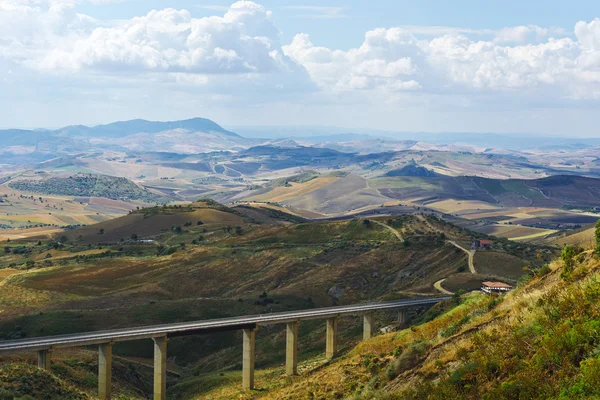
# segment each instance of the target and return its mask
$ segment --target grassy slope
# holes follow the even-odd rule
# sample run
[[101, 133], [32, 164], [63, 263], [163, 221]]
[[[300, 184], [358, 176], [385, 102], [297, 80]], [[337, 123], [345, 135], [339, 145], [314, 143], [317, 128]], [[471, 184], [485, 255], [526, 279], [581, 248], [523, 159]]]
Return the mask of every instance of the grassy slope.
[[[39, 400], [53, 400], [57, 399], [72, 400], [89, 400], [96, 398], [98, 383], [97, 371], [98, 367], [97, 352], [83, 349], [64, 349], [52, 353], [52, 364], [49, 372], [36, 368], [34, 354], [7, 356], [0, 358], [0, 399], [4, 400], [27, 395]], [[153, 372], [151, 364], [145, 364], [135, 360], [128, 360], [121, 357], [113, 357], [112, 380], [113, 397], [122, 400], [143, 398], [145, 392], [150, 392]], [[171, 382], [177, 375], [172, 369], [172, 363], [168, 363], [168, 378]]]
[[[564, 205], [580, 204], [587, 209], [598, 202], [589, 193], [590, 188], [600, 188], [600, 180], [590, 178], [557, 176], [548, 178], [527, 180], [517, 179], [506, 180], [481, 178], [469, 176], [405, 177], [383, 177], [371, 178], [366, 182], [356, 175], [349, 175], [339, 179], [322, 176], [307, 182], [275, 187], [248, 198], [252, 200], [282, 202], [298, 208], [330, 214], [339, 214], [369, 206], [374, 206], [394, 199], [406, 202], [428, 204], [434, 201], [439, 203], [440, 208], [432, 207], [446, 212], [455, 212], [469, 206], [475, 210], [490, 207], [548, 207], [557, 209]], [[448, 198], [463, 205], [458, 206], [444, 203]]]
[[[380, 220], [401, 232], [407, 243], [401, 242], [385, 227], [362, 220], [276, 225], [245, 224], [240, 233], [224, 231], [225, 224], [216, 222], [189, 226], [179, 234], [169, 231], [157, 235], [155, 243], [126, 242], [90, 250], [83, 235], [81, 245], [75, 239], [59, 250], [49, 249], [50, 243], [11, 243], [13, 249], [25, 246], [32, 253], [23, 255], [8, 254], [0, 258], [1, 263], [7, 258], [14, 262], [28, 258], [45, 259], [29, 272], [10, 276], [0, 283], [0, 335], [4, 339], [193, 320], [262, 313], [435, 293], [432, 283], [455, 272], [466, 263], [464, 254], [445, 242], [437, 232], [444, 231], [447, 237], [467, 243], [471, 240], [468, 232], [437, 219], [404, 216]], [[185, 375], [198, 380], [217, 370], [234, 377], [240, 365], [241, 337], [236, 333], [173, 339], [169, 345], [169, 352], [185, 370]], [[283, 363], [282, 347], [285, 339], [281, 326], [259, 332], [257, 364], [263, 368]], [[323, 352], [324, 326], [318, 322], [302, 323], [301, 357], [309, 359]], [[115, 347], [115, 354], [140, 357], [152, 357], [152, 347], [144, 341], [119, 344]], [[346, 349], [360, 339], [359, 320], [349, 319], [341, 322], [341, 336]], [[157, 215], [190, 215], [182, 209], [168, 208]], [[159, 246], [176, 248], [175, 254], [156, 256]], [[334, 286], [344, 290], [335, 299], [327, 292]], [[517, 251], [518, 244], [506, 243], [507, 250]], [[268, 304], [258, 297], [264, 291], [268, 292]], [[149, 219], [157, 216], [154, 212], [144, 211]], [[202, 212], [225, 212], [212, 209], [201, 209]], [[238, 214], [230, 212], [231, 217], [241, 219]], [[88, 234], [98, 236], [95, 228]], [[46, 261], [54, 265], [45, 267]]]
[[600, 327], [600, 264], [588, 254], [582, 258], [569, 278], [561, 278], [562, 262], [554, 262], [546, 275], [536, 276], [506, 297], [497, 299], [477, 294], [466, 295], [461, 304], [444, 313], [439, 306], [430, 312], [431, 316], [439, 314], [438, 318], [401, 332], [379, 336], [358, 346], [352, 351], [330, 364], [304, 372], [300, 378], [284, 378], [277, 369], [259, 372], [257, 383], [258, 390], [252, 393], [240, 393], [236, 384], [225, 382], [193, 398], [246, 399], [305, 399], [309, 398], [392, 399], [592, 399], [600, 397], [600, 358], [599, 354], [600, 342], [597, 332]]

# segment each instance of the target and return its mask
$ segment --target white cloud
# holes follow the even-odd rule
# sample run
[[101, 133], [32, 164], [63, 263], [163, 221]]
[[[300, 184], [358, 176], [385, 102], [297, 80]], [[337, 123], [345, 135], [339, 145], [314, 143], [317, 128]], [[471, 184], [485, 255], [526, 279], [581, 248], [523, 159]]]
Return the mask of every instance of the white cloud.
[[[531, 25], [492, 30], [434, 26], [405, 26], [373, 29], [365, 33], [363, 41], [352, 48], [343, 50], [315, 45], [307, 33], [299, 33], [287, 45], [281, 46], [279, 31], [269, 10], [253, 1], [241, 0], [224, 9], [206, 4], [202, 7], [219, 12], [219, 16], [196, 18], [186, 10], [164, 9], [126, 20], [97, 20], [77, 12], [80, 2], [110, 2], [114, 0], [0, 0], [0, 81], [10, 83], [14, 88], [27, 86], [27, 81], [43, 82], [49, 94], [57, 87], [69, 86], [69, 97], [78, 90], [84, 94], [91, 86], [97, 94], [110, 85], [116, 97], [127, 98], [126, 91], [138, 90], [174, 92], [238, 104], [283, 101], [325, 106], [351, 103], [366, 110], [383, 104], [410, 105], [423, 109], [458, 107], [467, 108], [502, 104], [577, 104], [583, 100], [600, 100], [600, 19], [577, 22], [571, 32]], [[334, 17], [344, 15], [343, 7], [296, 6], [291, 9], [307, 15]]]
[[326, 48], [313, 45], [308, 35], [304, 34], [297, 35], [290, 44], [284, 47], [284, 52], [296, 62], [304, 66], [312, 78], [321, 88], [338, 92], [373, 89], [385, 91], [412, 90], [419, 88], [421, 84], [413, 78], [419, 71], [419, 67], [416, 62], [420, 57], [417, 39], [408, 32], [397, 29], [377, 29], [366, 34], [365, 40], [361, 46], [345, 52]]
[[256, 3], [244, 0], [234, 3], [222, 17], [193, 18], [188, 11], [171, 9], [153, 10], [146, 15], [116, 24], [101, 25], [89, 17], [75, 13], [73, 4], [67, 1], [36, 3], [11, 0], [0, 8], [0, 22], [5, 22], [0, 30], [4, 39], [0, 44], [3, 54], [12, 54], [30, 68], [51, 71], [78, 71], [86, 69], [102, 71], [124, 70], [143, 71], [183, 72], [207, 74], [227, 74], [264, 73], [292, 68], [291, 63], [282, 53], [279, 41], [279, 32], [271, 20], [271, 12]]
[[[307, 69], [313, 80], [325, 90], [344, 91], [372, 89], [391, 90], [419, 89], [428, 93], [455, 93], [467, 90], [522, 90], [529, 95], [581, 98], [596, 98], [600, 88], [594, 85], [600, 83], [600, 20], [596, 19], [591, 22], [579, 22], [575, 27], [575, 39], [569, 36], [555, 38], [547, 35], [557, 30], [547, 30], [534, 25], [509, 28], [498, 31], [490, 31], [490, 40], [475, 40], [465, 34], [454, 31], [438, 36], [420, 39], [410, 30], [402, 28], [378, 29], [367, 32], [361, 46], [346, 51], [334, 50], [313, 45], [308, 34], [298, 34], [284, 50], [293, 60]], [[427, 33], [437, 33], [433, 30]]]

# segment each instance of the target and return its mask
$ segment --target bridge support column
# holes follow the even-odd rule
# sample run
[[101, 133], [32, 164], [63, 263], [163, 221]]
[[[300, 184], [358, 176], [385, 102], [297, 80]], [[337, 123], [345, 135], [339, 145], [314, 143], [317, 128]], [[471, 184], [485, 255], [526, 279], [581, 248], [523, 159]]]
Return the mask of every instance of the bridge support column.
[[166, 337], [159, 337], [153, 338], [154, 344], [154, 400], [166, 400], [167, 367], [167, 346], [168, 338]]
[[49, 350], [39, 350], [37, 353], [37, 366], [42, 369], [49, 371], [51, 367], [51, 359], [50, 354], [51, 350], [47, 349]]
[[368, 340], [373, 336], [374, 326], [374, 315], [372, 314], [365, 314], [363, 317], [363, 340]]
[[327, 319], [326, 325], [326, 360], [332, 360], [337, 352], [337, 333], [338, 321], [336, 317]]
[[112, 343], [107, 343], [105, 344], [100, 344], [98, 353], [99, 357], [98, 364], [99, 368], [98, 381], [98, 396], [100, 400], [110, 400], [111, 396], [112, 372]]
[[250, 329], [243, 329], [243, 359], [242, 384], [243, 390], [254, 390], [254, 378], [255, 356], [255, 346], [256, 328], [252, 328]]
[[297, 375], [298, 373], [297, 367], [298, 357], [298, 322], [287, 322], [286, 331], [286, 371], [287, 375]]
[[401, 325], [405, 325], [407, 321], [407, 310], [405, 309], [400, 309], [398, 312], [398, 321]]

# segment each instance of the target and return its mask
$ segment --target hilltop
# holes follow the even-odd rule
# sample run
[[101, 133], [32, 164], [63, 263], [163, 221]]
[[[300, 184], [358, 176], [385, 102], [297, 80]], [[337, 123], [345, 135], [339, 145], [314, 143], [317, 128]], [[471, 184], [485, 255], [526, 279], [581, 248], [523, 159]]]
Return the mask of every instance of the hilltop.
[[8, 156], [4, 162], [18, 164], [42, 162], [61, 156], [86, 152], [109, 151], [173, 151], [184, 154], [228, 149], [239, 150], [267, 141], [262, 139], [247, 139], [225, 129], [213, 121], [203, 118], [193, 118], [188, 120], [161, 122], [138, 119], [95, 126], [73, 125], [54, 130], [0, 130], [0, 144], [4, 147], [3, 152]]
[[148, 203], [168, 202], [169, 200], [146, 189], [141, 188], [126, 178], [121, 178], [103, 175], [81, 174], [65, 177], [53, 177], [37, 180], [26, 180], [24, 179], [14, 180], [9, 183], [10, 188], [27, 193], [31, 193], [80, 197], [100, 197], [113, 200], [139, 200]]

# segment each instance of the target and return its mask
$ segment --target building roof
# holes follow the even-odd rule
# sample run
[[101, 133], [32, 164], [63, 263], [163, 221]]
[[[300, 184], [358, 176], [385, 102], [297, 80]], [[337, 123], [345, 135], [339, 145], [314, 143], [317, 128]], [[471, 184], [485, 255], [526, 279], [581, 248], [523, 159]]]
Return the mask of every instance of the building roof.
[[512, 286], [502, 282], [497, 282], [485, 281], [487, 282], [482, 282], [482, 285], [485, 286], [493, 288], [507, 288], [511, 289], [512, 287]]
[[490, 245], [492, 243], [491, 240], [481, 240], [479, 241], [480, 245]]

